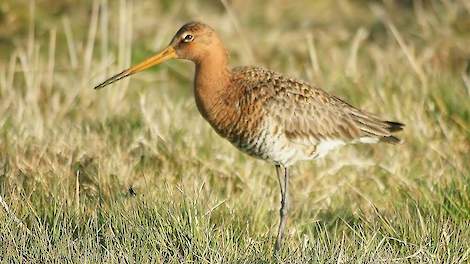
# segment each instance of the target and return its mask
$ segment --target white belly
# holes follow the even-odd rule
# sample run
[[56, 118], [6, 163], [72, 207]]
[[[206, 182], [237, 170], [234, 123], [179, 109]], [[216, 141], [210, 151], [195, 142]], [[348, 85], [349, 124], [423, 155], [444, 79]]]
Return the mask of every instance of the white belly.
[[336, 139], [328, 139], [319, 142], [315, 140], [295, 140], [295, 141], [288, 139], [283, 131], [277, 131], [268, 127], [268, 129], [260, 129], [256, 137], [248, 139], [249, 138], [240, 137], [230, 142], [242, 151], [254, 157], [281, 165], [285, 166], [289, 166], [298, 161], [315, 159], [323, 157], [329, 152], [346, 144], [344, 141]]

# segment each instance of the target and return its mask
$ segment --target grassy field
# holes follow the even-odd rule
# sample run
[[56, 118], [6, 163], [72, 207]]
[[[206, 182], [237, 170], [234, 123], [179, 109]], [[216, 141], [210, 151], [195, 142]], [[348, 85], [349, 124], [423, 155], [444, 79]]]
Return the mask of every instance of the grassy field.
[[221, 34], [231, 52], [232, 65], [259, 64], [316, 84], [354, 104], [389, 119], [405, 122], [404, 145], [348, 146], [318, 161], [298, 164], [293, 168], [291, 183], [291, 208], [281, 260], [287, 263], [468, 263], [470, 259], [470, 6], [467, 0], [375, 1], [289, 1], [285, 0], [181, 1], [160, 0], [118, 1], [18, 1], [8, 0], [0, 2], [0, 193], [10, 212], [0, 208], [0, 261], [4, 263], [68, 262], [73, 263], [270, 263], [278, 223], [279, 189], [273, 166], [246, 156], [217, 136], [197, 112], [192, 93], [193, 65], [175, 60], [99, 91], [91, 88], [107, 77], [163, 48], [182, 24], [191, 20], [201, 20], [211, 25]]

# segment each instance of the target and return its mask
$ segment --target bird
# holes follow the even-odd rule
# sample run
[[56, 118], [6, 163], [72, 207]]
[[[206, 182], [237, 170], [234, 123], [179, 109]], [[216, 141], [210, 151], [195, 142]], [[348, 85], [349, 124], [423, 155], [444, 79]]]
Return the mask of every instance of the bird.
[[316, 85], [285, 76], [277, 72], [258, 66], [239, 66], [231, 68], [229, 64], [229, 54], [221, 38], [211, 26], [201, 22], [190, 22], [183, 25], [176, 33], [167, 47], [160, 52], [129, 68], [113, 76], [93, 88], [98, 89], [171, 59], [180, 59], [192, 61], [195, 65], [195, 70], [193, 91], [197, 108], [202, 116], [220, 136], [248, 155], [268, 162], [274, 165], [280, 188], [281, 202], [279, 212], [279, 224], [273, 249], [274, 255], [278, 256], [282, 246], [289, 205], [289, 197], [288, 190], [291, 166], [299, 161], [319, 159], [331, 151], [347, 144], [364, 143], [370, 144], [382, 142], [393, 144], [403, 143], [394, 133], [403, 130], [404, 123], [383, 120], [375, 115], [355, 107], [338, 97], [328, 93]]

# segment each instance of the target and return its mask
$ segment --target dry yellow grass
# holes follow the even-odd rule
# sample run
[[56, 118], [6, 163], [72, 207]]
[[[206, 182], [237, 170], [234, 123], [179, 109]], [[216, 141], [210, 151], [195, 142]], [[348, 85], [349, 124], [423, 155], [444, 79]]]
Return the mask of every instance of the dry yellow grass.
[[[226, 41], [234, 65], [260, 64], [322, 86], [326, 90], [370, 111], [406, 123], [403, 145], [351, 146], [338, 151], [319, 161], [303, 163], [295, 167], [291, 183], [292, 205], [283, 259], [287, 262], [340, 263], [467, 263], [470, 255], [470, 76], [470, 5], [465, 1], [256, 1], [104, 1], [58, 2], [45, 0], [25, 3], [10, 1], [0, 3], [0, 162], [0, 193], [13, 214], [23, 223], [23, 227], [4, 211], [0, 211], [0, 260], [7, 262], [65, 261], [116, 262], [222, 262], [265, 263], [271, 261], [271, 248], [277, 223], [279, 192], [272, 166], [245, 156], [217, 136], [198, 114], [192, 98], [192, 65], [182, 62], [172, 62], [98, 92], [91, 88], [105, 77], [164, 47], [179, 26], [189, 20], [201, 20], [215, 27]], [[136, 196], [128, 194], [131, 186]]]

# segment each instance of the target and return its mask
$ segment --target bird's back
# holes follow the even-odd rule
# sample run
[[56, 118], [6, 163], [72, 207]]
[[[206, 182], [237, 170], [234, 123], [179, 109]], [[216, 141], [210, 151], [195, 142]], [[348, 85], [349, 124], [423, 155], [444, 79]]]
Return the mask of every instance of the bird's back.
[[348, 143], [375, 143], [381, 141], [395, 144], [401, 141], [391, 133], [402, 130], [403, 124], [397, 122], [383, 121], [373, 115], [360, 110], [319, 88], [305, 82], [285, 77], [278, 73], [259, 67], [237, 67], [232, 70], [230, 85], [223, 101], [233, 104], [234, 116], [231, 123], [218, 133], [225, 137], [241, 150], [253, 156], [279, 164], [289, 165], [299, 160], [312, 159], [325, 155], [329, 150]]

